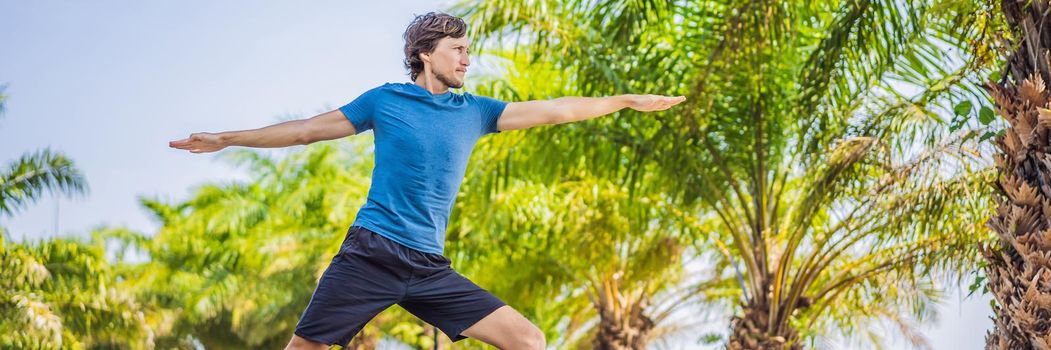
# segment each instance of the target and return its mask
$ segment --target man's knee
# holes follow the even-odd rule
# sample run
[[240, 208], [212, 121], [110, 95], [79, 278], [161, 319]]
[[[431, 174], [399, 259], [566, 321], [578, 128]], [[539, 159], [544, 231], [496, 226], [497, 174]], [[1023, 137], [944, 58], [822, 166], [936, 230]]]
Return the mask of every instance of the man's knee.
[[518, 348], [532, 350], [542, 350], [546, 348], [546, 340], [543, 332], [534, 326], [524, 331], [518, 338]]
[[325, 343], [315, 342], [301, 337], [297, 335], [293, 335], [293, 337], [289, 343], [284, 350], [322, 350], [330, 348]]

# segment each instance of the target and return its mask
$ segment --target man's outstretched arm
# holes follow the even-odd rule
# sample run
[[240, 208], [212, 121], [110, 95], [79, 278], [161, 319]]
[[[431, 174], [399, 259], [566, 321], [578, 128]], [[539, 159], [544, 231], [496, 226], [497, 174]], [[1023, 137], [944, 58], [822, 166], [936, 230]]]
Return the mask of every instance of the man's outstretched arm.
[[685, 96], [641, 95], [628, 94], [604, 97], [562, 97], [550, 100], [538, 100], [508, 103], [497, 122], [497, 129], [501, 131], [523, 129], [539, 125], [560, 124], [590, 119], [612, 113], [625, 108], [631, 108], [643, 112], [664, 110], [684, 101]]
[[319, 141], [339, 138], [357, 134], [353, 124], [337, 109], [308, 119], [296, 120], [284, 122], [258, 129], [212, 133], [201, 132], [191, 134], [188, 138], [170, 142], [169, 147], [187, 150], [193, 153], [201, 153], [217, 151], [229, 146], [236, 146], [269, 148], [308, 144]]

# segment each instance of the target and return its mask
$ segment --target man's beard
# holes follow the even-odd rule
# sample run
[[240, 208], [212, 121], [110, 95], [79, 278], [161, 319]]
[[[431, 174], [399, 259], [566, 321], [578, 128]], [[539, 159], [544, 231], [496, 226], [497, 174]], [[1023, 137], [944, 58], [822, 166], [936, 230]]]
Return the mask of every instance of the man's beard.
[[436, 72], [435, 75], [437, 79], [445, 85], [450, 88], [461, 88], [463, 85], [463, 81], [458, 81], [453, 78], [444, 75]]

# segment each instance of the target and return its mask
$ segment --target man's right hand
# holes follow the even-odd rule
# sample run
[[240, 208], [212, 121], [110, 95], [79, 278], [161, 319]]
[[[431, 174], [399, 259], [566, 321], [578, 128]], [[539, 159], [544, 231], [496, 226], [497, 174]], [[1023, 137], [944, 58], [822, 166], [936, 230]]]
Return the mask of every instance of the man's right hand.
[[222, 139], [218, 134], [201, 132], [191, 134], [189, 138], [169, 142], [170, 147], [179, 149], [188, 150], [193, 153], [203, 153], [219, 151], [227, 146], [227, 145], [223, 143]]

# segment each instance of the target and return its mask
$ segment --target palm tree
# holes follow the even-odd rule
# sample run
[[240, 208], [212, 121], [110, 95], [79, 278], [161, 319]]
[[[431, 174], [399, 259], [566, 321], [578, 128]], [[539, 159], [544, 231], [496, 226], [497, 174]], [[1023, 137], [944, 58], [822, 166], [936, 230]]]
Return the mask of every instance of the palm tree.
[[[687, 246], [684, 226], [659, 197], [633, 198], [617, 183], [587, 177], [548, 185], [515, 178], [492, 197], [477, 195], [464, 197], [462, 204], [458, 204], [450, 241], [452, 255], [460, 270], [538, 322], [556, 348], [578, 348], [585, 343], [601, 349], [641, 349], [663, 331], [660, 327], [671, 310], [660, 308], [666, 293], [686, 279], [681, 262], [682, 252]], [[569, 326], [558, 327], [566, 319]]]
[[[537, 159], [552, 155], [540, 149], [548, 144], [529, 140], [566, 141], [552, 128], [541, 128], [483, 138], [476, 151], [451, 220], [448, 238], [450, 255], [458, 270], [493, 292], [533, 320], [557, 348], [577, 348], [588, 345], [604, 349], [640, 348], [676, 329], [667, 321], [674, 306], [697, 298], [698, 293], [683, 293], [675, 288], [697, 282], [683, 274], [682, 260], [689, 238], [698, 233], [682, 220], [688, 219], [669, 204], [662, 192], [644, 192], [645, 170], [632, 187], [622, 178], [598, 178], [588, 168], [565, 173], [552, 171], [520, 171], [516, 169], [560, 167], [560, 159]], [[505, 60], [513, 69], [499, 79], [471, 85], [474, 92], [509, 100], [546, 98], [573, 93], [563, 73], [549, 66], [530, 65], [524, 55], [503, 52], [487, 58]]]
[[[83, 194], [87, 192], [87, 184], [83, 176], [70, 159], [61, 153], [46, 148], [32, 153], [24, 154], [17, 160], [9, 164], [0, 174], [0, 216], [10, 216], [38, 199], [44, 192], [53, 191], [68, 195]], [[0, 88], [0, 118], [5, 110], [5, 96]], [[0, 232], [5, 232], [1, 226]]]
[[4, 171], [0, 173], [0, 215], [10, 216], [38, 199], [44, 193], [50, 191], [60, 192], [67, 195], [82, 194], [87, 191], [87, 184], [83, 177], [72, 161], [61, 153], [46, 148], [34, 152], [25, 154], [15, 161], [9, 164]]
[[1039, 349], [1051, 347], [1051, 323], [1047, 316], [1051, 309], [1051, 278], [1051, 263], [1045, 258], [1051, 250], [1046, 233], [1049, 227], [1051, 189], [1045, 180], [1051, 168], [1047, 166], [1049, 147], [1047, 119], [1050, 97], [1045, 84], [1051, 77], [1048, 58], [1044, 55], [1051, 46], [1051, 41], [1040, 33], [1049, 28], [1042, 20], [1049, 7], [1047, 1], [1002, 1], [1000, 5], [1004, 19], [1009, 28], [1011, 41], [990, 41], [991, 46], [999, 45], [1010, 49], [1003, 75], [990, 81], [987, 86], [995, 104], [997, 113], [1007, 122], [1007, 128], [995, 140], [1000, 153], [995, 156], [998, 173], [998, 209], [987, 225], [999, 235], [999, 240], [982, 250], [987, 260], [984, 270], [988, 288], [994, 297], [994, 328], [987, 336], [987, 349]]
[[[152, 330], [143, 323], [145, 316], [138, 301], [112, 284], [112, 268], [105, 258], [105, 248], [98, 239], [87, 242], [60, 238], [34, 243], [7, 242], [5, 230], [0, 228], [0, 267], [0, 336], [0, 347], [50, 349], [92, 347], [112, 347], [131, 343], [129, 348], [144, 349], [151, 344]], [[48, 148], [23, 155], [0, 172], [0, 216], [11, 216], [38, 199], [45, 192], [56, 192], [68, 195], [82, 194], [87, 191], [86, 181], [70, 159]], [[3, 111], [4, 96], [0, 93], [0, 111]]]
[[[463, 3], [456, 11], [470, 19], [473, 39], [493, 38], [476, 52], [512, 41], [524, 55], [568, 73], [567, 83], [582, 95], [648, 92], [689, 95], [687, 106], [654, 119], [626, 111], [615, 117], [562, 126], [535, 138], [540, 145], [504, 153], [535, 161], [507, 164], [545, 169], [546, 181], [584, 169], [602, 178], [621, 179], [629, 189], [638, 186], [643, 194], [662, 190], [684, 211], [692, 212], [698, 219], [714, 218], [716, 225], [692, 250], [709, 254], [730, 280], [738, 280], [739, 293], [728, 300], [737, 306], [727, 345], [731, 349], [801, 348], [804, 341], [836, 329], [850, 334], [863, 321], [882, 319], [906, 325], [904, 313], [922, 318], [938, 290], [928, 287], [934, 279], [921, 277], [978, 259], [975, 244], [986, 236], [955, 234], [972, 231], [984, 201], [983, 183], [989, 179], [975, 151], [981, 125], [941, 117], [947, 112], [972, 113], [962, 101], [986, 98], [971, 79], [985, 68], [989, 51], [970, 51], [969, 41], [980, 40], [989, 26], [981, 19], [990, 9], [968, 1], [940, 1], [932, 4], [897, 1], [743, 2], [726, 1], [491, 1]], [[661, 180], [645, 181], [644, 172], [651, 168]], [[957, 49], [957, 55], [943, 58], [946, 47]]]

